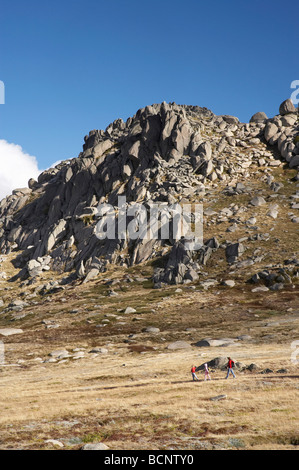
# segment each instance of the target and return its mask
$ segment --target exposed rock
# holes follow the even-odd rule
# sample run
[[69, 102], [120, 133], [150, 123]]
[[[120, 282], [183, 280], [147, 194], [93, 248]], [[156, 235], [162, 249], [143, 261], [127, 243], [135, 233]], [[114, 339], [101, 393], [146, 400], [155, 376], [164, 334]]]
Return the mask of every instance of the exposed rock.
[[236, 244], [231, 244], [226, 247], [226, 255], [227, 261], [230, 265], [231, 264], [237, 261], [238, 258], [245, 252], [245, 248], [243, 244], [241, 243], [234, 243]]
[[149, 334], [153, 333], [156, 334], [154, 333], [159, 333], [160, 331], [160, 329], [155, 327], [149, 326], [151, 327], [147, 327], [142, 330], [142, 331], [146, 333], [151, 333]]
[[235, 340], [231, 338], [216, 339], [212, 339], [209, 338], [201, 340], [194, 344], [194, 346], [199, 347], [214, 347], [225, 346], [229, 345], [234, 344]]
[[[207, 289], [219, 281], [202, 278], [206, 266], [213, 265], [216, 250], [223, 258], [224, 248], [229, 265], [235, 263], [245, 250], [240, 242], [226, 242], [220, 247], [215, 239], [202, 241], [195, 250], [185, 232], [178, 237], [173, 206], [181, 206], [204, 198], [213, 205], [204, 208], [204, 223], [212, 225], [227, 223], [227, 233], [237, 234], [243, 223], [242, 213], [229, 207], [214, 211], [213, 198], [214, 188], [223, 183], [223, 195], [232, 197], [248, 193], [255, 208], [265, 204], [266, 200], [246, 183], [251, 171], [269, 176], [272, 169], [287, 163], [291, 169], [299, 167], [299, 132], [296, 109], [288, 99], [281, 106], [280, 115], [269, 118], [262, 112], [256, 113], [248, 123], [241, 123], [237, 117], [227, 115], [219, 116], [205, 108], [163, 102], [140, 109], [125, 122], [118, 118], [104, 130], [93, 130], [85, 137], [82, 151], [78, 157], [61, 163], [41, 173], [36, 181], [30, 179], [28, 188], [19, 188], [0, 202], [0, 252], [4, 254], [16, 253], [12, 263], [19, 272], [10, 281], [21, 280], [31, 286], [50, 270], [69, 273], [64, 279], [64, 283], [72, 282], [76, 279], [83, 283], [94, 281], [104, 273], [110, 264], [129, 267], [159, 258], [163, 260], [155, 270], [153, 280], [154, 288], [162, 288], [164, 284], [197, 284]], [[148, 218], [154, 206], [159, 203], [159, 235], [165, 230], [166, 235], [146, 238], [152, 229]], [[255, 231], [259, 215], [252, 216], [247, 216], [246, 229]], [[283, 185], [272, 180], [269, 184], [275, 196], [281, 196]], [[195, 226], [195, 215], [184, 215], [183, 229]], [[135, 224], [138, 230], [123, 232], [122, 222]], [[63, 287], [59, 285], [42, 290], [42, 294], [56, 292]], [[278, 215], [278, 209], [270, 206], [267, 215], [275, 219]], [[110, 216], [115, 236], [105, 233]], [[120, 197], [125, 198], [123, 220], [118, 205]], [[163, 205], [173, 207], [162, 220]], [[142, 203], [142, 208], [135, 217], [136, 202]], [[290, 215], [290, 221], [297, 223], [297, 213]], [[107, 213], [101, 213], [102, 204], [106, 204]], [[24, 308], [20, 305], [8, 307], [16, 310]], [[107, 295], [113, 296], [118, 294], [112, 290]], [[2, 270], [1, 279], [7, 280]], [[297, 210], [293, 200], [292, 209]], [[249, 208], [241, 208], [244, 213]]]
[[109, 352], [107, 348], [100, 347], [98, 348], [93, 348], [93, 349], [89, 351], [89, 353], [94, 354], [108, 354], [108, 352]]
[[276, 219], [278, 215], [278, 211], [276, 207], [271, 207], [269, 211], [267, 212], [267, 216], [272, 217], [270, 218]]
[[297, 111], [291, 99], [287, 99], [280, 105], [279, 110], [279, 114], [281, 115], [285, 115], [291, 113], [296, 113]]
[[290, 160], [289, 164], [290, 168], [292, 168], [299, 167], [299, 155], [295, 155], [297, 156], [293, 156]]
[[219, 401], [227, 399], [227, 395], [225, 394], [221, 394], [223, 395], [220, 395], [210, 398], [211, 401]]
[[275, 124], [272, 122], [268, 122], [265, 128], [265, 138], [268, 143], [272, 137], [273, 138], [276, 134], [277, 134], [279, 129], [276, 124]]
[[102, 443], [92, 443], [88, 444], [85, 444], [81, 449], [81, 450], [86, 451], [102, 451], [109, 450], [109, 447], [106, 445]]
[[71, 356], [68, 351], [64, 349], [59, 349], [61, 350], [56, 350], [48, 354], [52, 358], [61, 360], [62, 359], [69, 358]]
[[251, 117], [250, 122], [263, 122], [267, 120], [268, 119], [267, 115], [263, 112], [258, 112], [256, 113]]
[[251, 205], [256, 206], [261, 206], [266, 204], [266, 202], [264, 198], [260, 196], [255, 196], [250, 202]]
[[0, 335], [5, 336], [9, 336], [13, 335], [22, 334], [23, 332], [23, 330], [22, 329], [6, 328], [4, 329], [0, 329]]
[[64, 446], [65, 445], [61, 442], [57, 440], [49, 439], [45, 441], [46, 444], [50, 444], [54, 446], [55, 447], [63, 448]]
[[[210, 361], [206, 362], [210, 370], [211, 369], [216, 369], [225, 370], [225, 369], [227, 365], [228, 361], [227, 357], [220, 356], [215, 358]], [[205, 362], [195, 369], [198, 371], [204, 370], [205, 368]]]
[[265, 286], [258, 286], [260, 287], [253, 288], [252, 291], [253, 293], [260, 292], [265, 292], [270, 291], [268, 290], [270, 289]]
[[235, 286], [235, 281], [233, 280], [225, 280], [220, 283], [224, 286], [228, 287], [232, 287], [231, 288]]

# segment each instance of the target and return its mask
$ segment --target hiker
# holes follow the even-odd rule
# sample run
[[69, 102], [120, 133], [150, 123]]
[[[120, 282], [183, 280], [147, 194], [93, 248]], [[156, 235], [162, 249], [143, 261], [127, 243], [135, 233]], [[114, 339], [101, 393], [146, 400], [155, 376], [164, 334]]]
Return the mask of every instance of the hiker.
[[232, 376], [233, 374], [233, 378], [237, 378], [236, 377], [233, 370], [234, 365], [234, 361], [229, 357], [228, 358], [227, 369], [227, 373], [226, 380], [231, 372]]
[[206, 363], [204, 364], [205, 370], [205, 376], [204, 380], [206, 381], [207, 379], [211, 380], [210, 374], [209, 373], [208, 364]]
[[192, 365], [191, 372], [193, 380], [193, 381], [198, 380], [199, 380], [195, 373], [196, 371], [196, 366]]

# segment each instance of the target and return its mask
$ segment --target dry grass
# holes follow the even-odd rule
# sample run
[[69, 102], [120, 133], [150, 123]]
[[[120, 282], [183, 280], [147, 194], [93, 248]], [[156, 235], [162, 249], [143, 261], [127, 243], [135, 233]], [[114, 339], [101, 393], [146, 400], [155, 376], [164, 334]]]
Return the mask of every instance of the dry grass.
[[[47, 439], [59, 439], [66, 449], [77, 449], [87, 442], [104, 442], [112, 449], [267, 449], [294, 449], [298, 442], [298, 369], [290, 361], [290, 344], [298, 335], [298, 291], [257, 295], [253, 301], [249, 287], [243, 292], [237, 289], [213, 292], [184, 288], [182, 293], [175, 293], [175, 287], [163, 291], [144, 288], [140, 282], [130, 284], [114, 298], [107, 298], [102, 283], [95, 281], [86, 287], [81, 285], [55, 295], [50, 303], [42, 299], [33, 314], [12, 325], [24, 328], [24, 334], [4, 338], [7, 363], [1, 372], [0, 417], [1, 449], [17, 448], [34, 449], [53, 448], [52, 444], [44, 444]], [[212, 382], [193, 382], [189, 373], [192, 362], [198, 365], [215, 357], [229, 355], [243, 364], [257, 363], [258, 371], [237, 372], [237, 379], [224, 379], [225, 371], [212, 371]], [[169, 343], [181, 338], [191, 344], [205, 337], [234, 337], [247, 333], [253, 339], [230, 347], [196, 348], [174, 351], [167, 349]], [[65, 346], [70, 351], [75, 348], [85, 348], [85, 358], [56, 363], [37, 363], [36, 358], [46, 359], [51, 351]], [[109, 354], [95, 356], [87, 352], [94, 346], [106, 346]], [[46, 329], [41, 320], [46, 317], [51, 318], [61, 325], [56, 329]], [[141, 331], [148, 325], [158, 326], [161, 332], [153, 336]], [[128, 305], [137, 307], [137, 313], [124, 315], [122, 311]], [[211, 401], [211, 398], [223, 394], [228, 395], [224, 401]], [[73, 316], [68, 312], [77, 306], [80, 312]], [[274, 369], [272, 374], [260, 374], [266, 368]], [[276, 373], [283, 367], [287, 367], [288, 374]], [[111, 321], [104, 327], [99, 327], [107, 317]], [[121, 278], [120, 271], [110, 274]], [[118, 320], [110, 314], [123, 317]], [[192, 326], [193, 331], [185, 331]]]
[[[6, 369], [1, 376], [1, 447], [45, 448], [45, 439], [58, 439], [65, 443], [66, 447], [74, 447], [69, 443], [77, 437], [83, 442], [103, 441], [113, 449], [176, 449], [241, 447], [245, 448], [292, 449], [298, 440], [298, 377], [294, 373], [261, 375], [256, 373], [237, 373], [237, 379], [224, 380], [225, 372], [212, 372], [212, 382], [204, 382], [202, 375], [199, 382], [190, 382], [189, 367], [194, 362], [198, 363], [219, 354], [214, 347], [202, 358], [197, 351], [134, 355], [123, 352], [67, 364], [52, 364], [45, 367], [38, 365], [27, 370], [21, 369], [15, 370], [13, 376]], [[287, 347], [275, 348], [252, 347], [246, 349], [245, 357], [237, 350], [224, 350], [222, 354], [231, 354], [242, 361], [248, 361], [249, 354], [264, 368], [270, 363], [266, 358], [272, 357], [273, 362], [288, 361], [289, 351]], [[211, 401], [212, 397], [226, 393], [228, 399], [221, 401]]]

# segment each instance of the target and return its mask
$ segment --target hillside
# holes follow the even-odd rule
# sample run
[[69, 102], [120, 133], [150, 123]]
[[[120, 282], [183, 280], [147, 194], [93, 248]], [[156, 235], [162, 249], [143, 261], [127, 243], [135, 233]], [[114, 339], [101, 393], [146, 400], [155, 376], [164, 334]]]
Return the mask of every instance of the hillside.
[[[125, 122], [118, 118], [104, 130], [93, 130], [84, 139], [83, 151], [78, 156], [42, 173], [37, 180], [30, 180], [27, 188], [19, 188], [0, 202], [0, 336], [4, 354], [0, 372], [1, 400], [1, 449], [81, 448], [84, 444], [103, 442], [111, 449], [292, 449], [298, 445], [298, 370], [297, 351], [299, 307], [299, 133], [298, 112], [287, 99], [272, 119], [258, 111], [247, 124], [232, 115], [217, 116], [209, 109], [172, 103], [155, 104], [140, 110]], [[168, 237], [144, 239], [143, 234], [149, 230], [148, 219], [139, 231], [120, 236], [120, 218], [119, 197], [125, 197], [126, 224], [136, 220], [130, 211], [137, 203], [147, 216], [157, 203], [166, 206], [203, 204], [202, 244], [192, 251], [186, 235], [176, 240], [172, 218]], [[115, 215], [116, 238], [99, 238], [99, 222], [105, 222], [98, 207], [107, 204]], [[237, 361], [237, 380], [225, 380], [225, 361], [229, 355]], [[211, 363], [212, 382], [204, 382], [200, 366], [205, 362]], [[192, 362], [198, 367], [200, 382], [192, 383], [190, 373]], [[194, 228], [195, 220], [191, 217], [183, 222]]]

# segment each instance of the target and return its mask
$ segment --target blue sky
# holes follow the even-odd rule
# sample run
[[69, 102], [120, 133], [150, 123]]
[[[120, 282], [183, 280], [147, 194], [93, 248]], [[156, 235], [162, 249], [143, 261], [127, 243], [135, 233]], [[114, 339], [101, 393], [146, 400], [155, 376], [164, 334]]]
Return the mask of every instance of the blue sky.
[[0, 78], [5, 84], [5, 105], [0, 105], [0, 139], [21, 146], [24, 152], [36, 156], [39, 169], [45, 169], [58, 160], [76, 157], [82, 149], [83, 137], [92, 129], [105, 129], [109, 123], [120, 117], [125, 120], [141, 107], [163, 101], [205, 106], [217, 114], [233, 114], [246, 123], [256, 111], [265, 111], [269, 117], [278, 113], [279, 104], [291, 94], [290, 83], [299, 78], [298, 55], [298, 19], [299, 7], [297, 1], [257, 0], [244, 1], [154, 0], [148, 2], [133, 0], [116, 0], [110, 2], [99, 0], [17, 0], [11, 1], [1, 0], [0, 37], [1, 48], [0, 61]]

